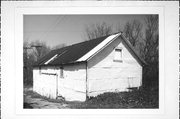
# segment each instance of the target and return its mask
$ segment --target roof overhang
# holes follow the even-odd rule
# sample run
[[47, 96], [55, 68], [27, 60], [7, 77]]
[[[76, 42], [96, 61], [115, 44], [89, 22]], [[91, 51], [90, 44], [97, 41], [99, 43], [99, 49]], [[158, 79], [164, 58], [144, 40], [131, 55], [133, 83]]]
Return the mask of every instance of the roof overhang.
[[33, 65], [33, 68], [40, 67], [61, 67], [69, 65], [79, 64], [83, 63], [87, 63], [87, 61], [81, 61], [77, 62], [72, 62], [59, 64], [52, 64], [44, 65], [46, 64], [40, 65]]
[[133, 55], [138, 59], [139, 63], [143, 66], [148, 65], [145, 60], [141, 58], [134, 48], [131, 44], [122, 33], [121, 36], [122, 39], [130, 50], [132, 50]]
[[90, 59], [88, 58], [90, 58], [96, 54], [100, 51], [106, 46], [116, 39], [117, 37], [121, 35], [121, 33], [118, 33], [111, 35], [108, 37], [103, 41], [91, 50], [86, 54], [77, 60], [77, 62], [82, 61], [86, 61]]
[[80, 63], [86, 62], [96, 55], [98, 53], [101, 51], [111, 43], [119, 37], [122, 39], [122, 40], [126, 45], [131, 52], [136, 58], [138, 61], [142, 66], [147, 65], [147, 64], [139, 55], [135, 50], [133, 46], [131, 44], [125, 37], [122, 32], [119, 32], [108, 36], [101, 42], [96, 46], [89, 51], [78, 59], [74, 61], [64, 63], [54, 64], [48, 63], [52, 61], [57, 57], [54, 56], [61, 57], [61, 54], [65, 54], [63, 53], [67, 51], [63, 51], [60, 55], [57, 56], [57, 54], [54, 55], [46, 61], [41, 63], [37, 65], [32, 66], [35, 67], [43, 67], [56, 66], [61, 67], [65, 65], [70, 65]]

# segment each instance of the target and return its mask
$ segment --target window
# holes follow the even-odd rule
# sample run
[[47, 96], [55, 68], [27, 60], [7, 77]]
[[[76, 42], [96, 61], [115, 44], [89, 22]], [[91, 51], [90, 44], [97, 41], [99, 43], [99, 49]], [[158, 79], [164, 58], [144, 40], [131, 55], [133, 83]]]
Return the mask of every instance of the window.
[[64, 78], [64, 75], [63, 68], [60, 68], [60, 78]]
[[122, 62], [122, 48], [116, 48], [115, 50], [114, 61], [118, 61]]

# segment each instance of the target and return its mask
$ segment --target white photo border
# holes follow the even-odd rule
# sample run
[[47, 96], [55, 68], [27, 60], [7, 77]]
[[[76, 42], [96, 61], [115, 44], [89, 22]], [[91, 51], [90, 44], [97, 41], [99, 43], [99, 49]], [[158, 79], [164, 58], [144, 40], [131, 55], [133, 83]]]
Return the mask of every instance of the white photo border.
[[[103, 6], [75, 7], [70, 7], [65, 6], [67, 7], [45, 8], [16, 8], [15, 13], [15, 41], [18, 39], [22, 39], [18, 42], [15, 42], [16, 46], [15, 48], [16, 52], [15, 56], [18, 56], [16, 60], [16, 64], [18, 64], [16, 71], [17, 76], [16, 79], [20, 79], [16, 81], [16, 90], [17, 90], [16, 94], [17, 100], [16, 98], [17, 106], [17, 113], [20, 114], [24, 113], [29, 114], [59, 114], [82, 114], [81, 110], [83, 110], [84, 114], [96, 114], [97, 110], [88, 110], [84, 109], [74, 110], [70, 109], [62, 110], [59, 113], [59, 109], [49, 109], [45, 110], [35, 109], [23, 109], [23, 96], [22, 94], [23, 86], [21, 85], [23, 81], [23, 72], [22, 66], [23, 60], [22, 61], [23, 48], [23, 15], [46, 15], [50, 14], [55, 15], [63, 15], [74, 14], [72, 15], [81, 14], [94, 14], [98, 15], [105, 14], [128, 14], [143, 14], [141, 15], [148, 14], [158, 14], [159, 16], [160, 26], [160, 30], [161, 32], [159, 33], [160, 41], [159, 45], [160, 50], [159, 57], [160, 61], [159, 84], [159, 93], [160, 91], [159, 100], [160, 100], [159, 105], [159, 109], [118, 109], [120, 110], [112, 109], [108, 109], [104, 110], [102, 109], [98, 109], [98, 115], [99, 114], [105, 114], [103, 113], [110, 114], [156, 114], [163, 113], [164, 97], [164, 81], [161, 79], [164, 79], [164, 49], [164, 37], [163, 26], [164, 25], [160, 25], [164, 23], [163, 18], [163, 7], [140, 7], [136, 8], [135, 12], [132, 7], [119, 7]], [[20, 59], [21, 56], [21, 61]], [[20, 65], [21, 67], [18, 66]]]
[[[39, 2], [14, 2], [13, 7], [13, 13], [11, 12], [9, 13], [14, 20], [14, 28], [12, 32], [13, 36], [6, 42], [13, 42], [12, 46], [14, 51], [12, 56], [14, 56], [13, 75], [15, 77], [15, 81], [12, 82], [14, 87], [14, 106], [12, 111], [15, 116], [25, 116], [32, 115], [30, 116], [45, 115], [55, 115], [56, 117], [60, 117], [63, 115], [117, 115], [122, 116], [126, 118], [140, 117], [146, 118], [151, 117], [159, 117], [163, 118], [166, 113], [166, 109], [168, 104], [170, 100], [166, 100], [167, 94], [167, 89], [169, 86], [169, 82], [166, 76], [166, 69], [170, 67], [167, 63], [168, 63], [168, 57], [166, 53], [171, 53], [171, 51], [167, 51], [166, 48], [170, 40], [167, 35], [168, 31], [164, 28], [170, 28], [167, 24], [167, 16], [166, 14], [167, 10], [165, 2], [159, 2], [151, 4], [147, 2], [115, 2], [117, 1], [111, 2], [80, 2], [62, 2], [58, 1], [50, 2]], [[23, 15], [63, 15], [74, 14], [72, 15], [81, 14], [118, 14], [123, 15], [128, 14], [132, 15], [133, 14], [137, 15], [142, 14], [158, 14], [159, 16], [159, 76], [159, 109], [23, 109]], [[7, 90], [13, 89], [7, 85]], [[169, 33], [170, 36], [174, 35], [173, 33]], [[171, 46], [174, 46], [174, 40]], [[4, 3], [5, 6], [9, 3]], [[174, 26], [173, 27], [177, 24], [173, 22]], [[172, 4], [173, 7], [177, 5]], [[8, 90], [4, 92], [9, 93]], [[173, 19], [172, 17], [168, 19]], [[170, 86], [174, 85], [174, 83]], [[176, 93], [172, 94], [175, 95]]]

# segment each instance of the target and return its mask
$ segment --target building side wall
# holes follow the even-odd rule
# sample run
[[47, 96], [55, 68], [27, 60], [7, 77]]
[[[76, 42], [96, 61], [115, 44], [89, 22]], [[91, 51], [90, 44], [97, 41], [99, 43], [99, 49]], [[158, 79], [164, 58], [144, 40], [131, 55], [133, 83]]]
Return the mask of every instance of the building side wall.
[[60, 68], [50, 67], [45, 67], [40, 69], [38, 68], [34, 68], [33, 71], [33, 91], [37, 92], [38, 93], [43, 96], [45, 96], [49, 98], [55, 99], [57, 96], [57, 89], [58, 89], [57, 85], [56, 85], [58, 81], [59, 69]]
[[58, 91], [61, 96], [65, 97], [66, 100], [71, 101], [85, 101], [86, 99], [86, 64], [74, 64], [72, 65], [64, 66], [64, 77], [62, 78], [60, 78], [59, 85], [59, 91]]
[[59, 96], [61, 96], [66, 99], [64, 100], [71, 101], [76, 101], [74, 100], [81, 101], [85, 101], [86, 99], [86, 69], [85, 64], [73, 64], [75, 65], [64, 66], [63, 69], [63, 78], [62, 75], [59, 73], [61, 73], [61, 69], [56, 67], [42, 67], [41, 69], [37, 68], [34, 68], [33, 71], [33, 90], [41, 95], [51, 98], [55, 99], [56, 98]]
[[[104, 49], [88, 61], [88, 95], [91, 96], [96, 96], [102, 93], [107, 92], [111, 92], [128, 91], [128, 88], [133, 87], [137, 87], [141, 86], [142, 78], [142, 67], [137, 61], [135, 57], [130, 53], [128, 49], [121, 40], [119, 37]], [[118, 47], [122, 48], [122, 62], [114, 61], [114, 56], [115, 52], [114, 48]]]

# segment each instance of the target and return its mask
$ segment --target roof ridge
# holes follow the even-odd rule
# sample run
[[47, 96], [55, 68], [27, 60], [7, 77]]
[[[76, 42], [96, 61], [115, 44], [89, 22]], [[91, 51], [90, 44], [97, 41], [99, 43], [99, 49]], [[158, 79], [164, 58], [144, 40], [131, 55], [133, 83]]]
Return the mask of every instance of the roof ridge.
[[37, 65], [39, 65], [43, 66], [46, 61], [47, 61], [52, 57], [57, 54], [59, 55], [60, 54], [65, 51], [67, 51], [64, 55], [60, 56], [57, 57], [55, 61], [54, 59], [51, 63], [48, 63], [48, 65], [56, 64], [60, 64], [65, 63], [73, 62], [79, 59], [83, 56], [89, 52], [95, 47], [102, 42], [104, 42], [104, 40], [111, 36], [120, 34], [123, 32], [118, 32], [116, 33], [111, 34], [104, 36], [103, 36], [93, 39], [90, 40], [77, 43], [71, 45], [56, 49], [51, 50], [48, 54], [39, 60], [39, 62], [37, 62]]
[[[51, 50], [53, 51], [58, 50], [69, 47], [77, 45], [82, 43], [89, 42], [93, 40], [101, 39], [101, 38], [110, 36], [115, 34], [122, 33], [122, 31], [114, 33], [104, 36], [103, 36], [96, 38], [85, 41], [77, 43], [60, 48]], [[105, 40], [105, 39], [104, 38], [104, 40]]]

